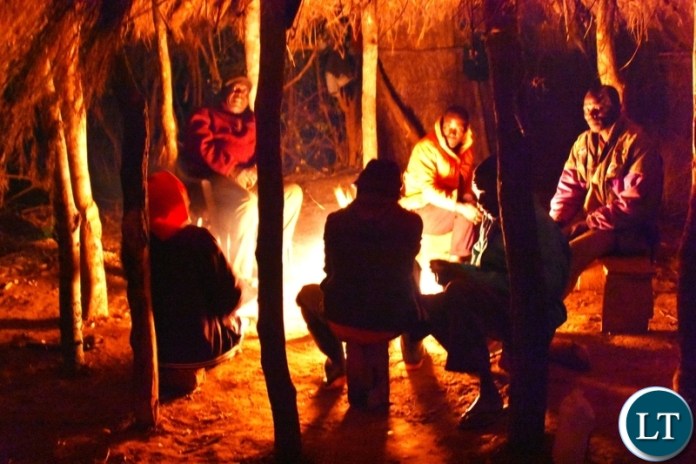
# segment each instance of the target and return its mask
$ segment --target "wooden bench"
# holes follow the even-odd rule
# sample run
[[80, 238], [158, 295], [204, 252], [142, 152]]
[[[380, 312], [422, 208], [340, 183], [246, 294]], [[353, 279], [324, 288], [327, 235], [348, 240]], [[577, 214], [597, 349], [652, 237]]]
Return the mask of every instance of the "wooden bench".
[[592, 263], [581, 275], [576, 284], [575, 290], [593, 290], [602, 292], [602, 333], [645, 333], [648, 329], [648, 324], [653, 315], [654, 301], [653, 297], [652, 280], [655, 273], [654, 265], [648, 256], [633, 256], [629, 257], [613, 256], [607, 256], [599, 259]]
[[362, 409], [383, 409], [389, 406], [390, 385], [389, 372], [389, 341], [399, 335], [398, 333], [370, 331], [351, 327], [329, 321], [329, 325], [333, 333], [342, 341], [346, 343], [346, 378], [348, 390], [348, 400], [350, 405]]

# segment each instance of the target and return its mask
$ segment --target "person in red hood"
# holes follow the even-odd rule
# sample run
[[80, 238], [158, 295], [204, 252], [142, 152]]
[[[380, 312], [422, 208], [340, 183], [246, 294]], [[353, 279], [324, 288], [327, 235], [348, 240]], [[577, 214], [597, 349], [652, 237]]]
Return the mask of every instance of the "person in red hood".
[[[223, 243], [227, 243], [228, 235], [231, 251], [229, 257], [235, 272], [247, 281], [253, 280], [255, 269], [255, 253], [258, 224], [258, 203], [256, 191], [257, 178], [256, 163], [256, 127], [255, 116], [249, 105], [250, 80], [243, 75], [228, 80], [222, 88], [222, 103], [215, 107], [200, 108], [190, 117], [185, 138], [184, 148], [178, 161], [178, 167], [186, 179], [208, 179], [211, 183], [217, 214], [215, 222], [221, 230], [215, 231], [222, 236]], [[284, 258], [289, 256], [295, 227], [303, 200], [302, 189], [296, 184], [286, 184], [284, 188]]]
[[242, 321], [235, 313], [240, 301], [241, 293], [232, 270], [214, 238], [207, 229], [189, 224], [188, 197], [184, 184], [169, 171], [157, 171], [148, 177], [148, 192], [150, 239], [151, 290], [159, 364], [160, 368], [185, 368], [196, 369], [212, 367], [232, 357], [242, 338]]

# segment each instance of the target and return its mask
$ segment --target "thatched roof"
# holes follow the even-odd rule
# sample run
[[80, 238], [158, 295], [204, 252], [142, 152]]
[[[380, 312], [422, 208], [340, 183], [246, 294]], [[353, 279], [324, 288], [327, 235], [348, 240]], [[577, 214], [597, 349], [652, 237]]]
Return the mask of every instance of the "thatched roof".
[[[108, 77], [112, 57], [134, 44], [151, 48], [153, 58], [143, 65], [156, 66], [156, 52], [153, 46], [153, 0], [5, 0], [0, 18], [0, 90], [2, 97], [0, 101], [0, 129], [5, 137], [0, 147], [0, 192], [7, 183], [6, 168], [9, 164], [15, 172], [30, 172], [39, 157], [37, 109], [45, 98], [55, 98], [46, 87], [46, 63], [50, 61], [53, 74], [59, 79], [65, 68], [71, 44], [79, 40], [83, 86], [88, 102], [103, 91]], [[406, 37], [414, 44], [432, 27], [452, 27], [466, 32], [483, 28], [482, 0], [375, 0], [382, 47], [396, 46]], [[211, 44], [222, 30], [241, 38], [245, 10], [251, 0], [157, 0], [157, 6], [167, 25], [173, 43], [182, 44], [197, 52], [211, 65], [215, 60]], [[359, 37], [361, 0], [304, 0], [288, 35], [288, 51], [328, 46], [342, 51], [349, 37]], [[690, 47], [691, 2], [687, 0], [617, 0], [619, 21], [631, 31], [638, 42], [650, 37], [650, 30], [664, 31], [662, 38], [681, 47]], [[550, 32], [561, 40], [547, 41], [543, 46], [556, 46], [560, 43], [587, 43], [588, 32], [592, 25], [592, 12], [597, 6], [597, 0], [556, 1], [540, 0], [518, 2], [522, 26]]]

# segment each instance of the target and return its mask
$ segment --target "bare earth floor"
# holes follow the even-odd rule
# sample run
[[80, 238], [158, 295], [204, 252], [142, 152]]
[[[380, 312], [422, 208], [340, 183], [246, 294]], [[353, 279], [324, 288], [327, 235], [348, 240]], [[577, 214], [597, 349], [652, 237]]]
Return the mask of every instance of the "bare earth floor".
[[[76, 378], [61, 376], [58, 325], [57, 254], [55, 242], [49, 238], [30, 240], [23, 231], [46, 220], [36, 210], [24, 216], [27, 223], [1, 220], [0, 233], [0, 463], [272, 462], [273, 424], [260, 361], [260, 343], [252, 327], [239, 356], [209, 372], [201, 389], [186, 397], [162, 401], [161, 423], [155, 430], [139, 431], [131, 428], [131, 353], [129, 345], [130, 321], [119, 254], [118, 214], [105, 213], [105, 247], [109, 283], [110, 317], [85, 326], [87, 373]], [[302, 284], [318, 281], [322, 276], [322, 232], [325, 215], [337, 208], [332, 188], [350, 183], [351, 176], [299, 180], [306, 194], [297, 234], [294, 265], [286, 280], [285, 312], [288, 362], [297, 397], [305, 463], [462, 463], [495, 462], [496, 452], [505, 441], [505, 420], [477, 433], [457, 430], [458, 417], [476, 394], [476, 384], [471, 377], [443, 371], [445, 353], [432, 338], [425, 339], [429, 355], [422, 369], [406, 372], [397, 342], [390, 346], [391, 405], [387, 413], [357, 411], [348, 407], [345, 390], [323, 390], [321, 386], [323, 357], [308, 335], [292, 298]], [[559, 329], [557, 338], [586, 346], [592, 369], [583, 373], [552, 362], [550, 366], [547, 423], [550, 447], [557, 426], [560, 401], [576, 388], [582, 389], [596, 416], [585, 462], [600, 463], [642, 462], [631, 455], [620, 440], [617, 422], [622, 403], [635, 391], [648, 386], [671, 386], [671, 377], [679, 358], [676, 340], [675, 260], [676, 234], [665, 234], [655, 282], [655, 314], [647, 334], [634, 336], [602, 334], [599, 295], [592, 291], [576, 292], [568, 297], [569, 320]], [[696, 463], [696, 450], [691, 446], [671, 462]], [[499, 386], [507, 393], [507, 375], [495, 366]]]

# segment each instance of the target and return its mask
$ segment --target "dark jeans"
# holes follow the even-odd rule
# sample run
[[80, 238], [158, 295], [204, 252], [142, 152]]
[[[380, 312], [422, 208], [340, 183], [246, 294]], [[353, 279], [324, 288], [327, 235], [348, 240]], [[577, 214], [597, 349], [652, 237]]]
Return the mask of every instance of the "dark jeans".
[[490, 366], [487, 337], [505, 341], [509, 339], [510, 325], [509, 298], [489, 286], [466, 279], [456, 279], [449, 283], [443, 293], [422, 296], [422, 305], [428, 317], [424, 330], [419, 333], [413, 331], [411, 340], [421, 338], [429, 333], [444, 347], [448, 354], [445, 368], [450, 371], [476, 373], [489, 370]]
[[565, 295], [569, 294], [573, 289], [578, 279], [582, 273], [595, 259], [609, 255], [632, 256], [652, 256], [654, 248], [642, 234], [632, 231], [620, 231], [591, 229], [578, 234], [569, 236], [571, 256], [571, 263], [568, 284]]

